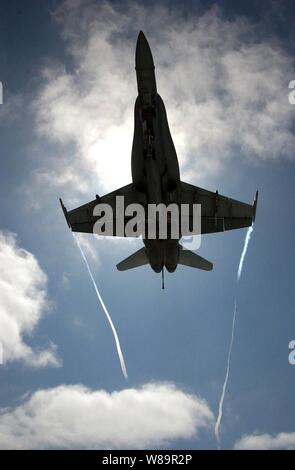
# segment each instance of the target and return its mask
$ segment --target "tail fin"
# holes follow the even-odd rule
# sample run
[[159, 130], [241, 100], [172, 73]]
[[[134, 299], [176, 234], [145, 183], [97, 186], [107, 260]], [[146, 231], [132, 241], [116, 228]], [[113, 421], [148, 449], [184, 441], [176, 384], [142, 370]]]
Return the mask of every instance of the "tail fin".
[[179, 260], [179, 264], [196, 268], [208, 271], [212, 270], [213, 266], [213, 264], [209, 261], [201, 257], [195, 253], [191, 251], [182, 248], [180, 252]]
[[146, 256], [145, 247], [143, 247], [119, 263], [117, 264], [117, 268], [119, 271], [123, 271], [135, 268], [143, 265], [148, 264], [148, 260]]

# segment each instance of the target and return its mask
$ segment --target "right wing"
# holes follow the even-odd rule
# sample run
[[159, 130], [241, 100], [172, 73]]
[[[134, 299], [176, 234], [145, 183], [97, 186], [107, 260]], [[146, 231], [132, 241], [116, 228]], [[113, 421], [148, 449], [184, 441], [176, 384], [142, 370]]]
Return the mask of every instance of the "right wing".
[[94, 233], [94, 224], [100, 218], [93, 215], [94, 208], [99, 204], [107, 204], [112, 208], [113, 214], [113, 233], [107, 233], [108, 236], [122, 236], [122, 234], [116, 233], [116, 218], [122, 216], [122, 213], [118, 214], [116, 212], [116, 196], [124, 196], [124, 204], [123, 208], [124, 226], [125, 227], [128, 220], [132, 219], [133, 215], [129, 217], [125, 216], [125, 209], [127, 205], [134, 203], [145, 205], [144, 195], [135, 189], [132, 183], [127, 185], [101, 197], [98, 196], [93, 200], [73, 210], [67, 211], [61, 199], [60, 202], [68, 225], [73, 232]]
[[[255, 219], [258, 194], [257, 190], [256, 195], [253, 205], [244, 203], [221, 195], [216, 191], [216, 193], [200, 188], [184, 182], [180, 182], [180, 204], [201, 204], [201, 234], [218, 232], [251, 226]], [[186, 235], [184, 232], [182, 235]]]

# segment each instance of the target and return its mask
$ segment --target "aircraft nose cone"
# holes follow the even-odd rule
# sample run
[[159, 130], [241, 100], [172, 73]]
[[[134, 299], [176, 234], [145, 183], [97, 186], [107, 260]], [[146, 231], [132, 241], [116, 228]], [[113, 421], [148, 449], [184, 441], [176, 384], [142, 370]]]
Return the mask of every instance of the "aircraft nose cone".
[[139, 39], [144, 40], [145, 39], [146, 40], [145, 36], [142, 30], [140, 30], [138, 36], [138, 40], [141, 40]]
[[144, 69], [154, 69], [154, 64], [152, 54], [147, 40], [143, 32], [141, 31], [140, 30], [138, 37], [136, 47], [136, 53], [135, 58], [136, 68], [137, 70]]

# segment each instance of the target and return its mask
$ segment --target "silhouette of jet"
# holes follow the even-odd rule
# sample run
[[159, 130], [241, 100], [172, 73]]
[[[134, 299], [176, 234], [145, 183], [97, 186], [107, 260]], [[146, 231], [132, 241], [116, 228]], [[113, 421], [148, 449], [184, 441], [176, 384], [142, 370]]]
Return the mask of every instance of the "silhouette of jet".
[[[68, 212], [60, 199], [67, 222], [73, 232], [94, 233], [94, 225], [100, 218], [93, 213], [95, 207], [99, 204], [109, 204], [113, 211], [113, 232], [106, 234], [113, 236], [122, 236], [117, 230], [115, 221], [120, 217], [124, 217], [124, 226], [133, 218], [124, 214], [128, 204], [136, 203], [141, 205], [145, 208], [151, 204], [163, 204], [167, 206], [173, 202], [179, 207], [183, 204], [188, 204], [191, 209], [194, 204], [201, 204], [201, 234], [219, 232], [251, 226], [255, 219], [258, 193], [257, 191], [253, 205], [247, 204], [221, 195], [217, 192], [211, 192], [181, 181], [177, 156], [169, 128], [164, 103], [157, 91], [155, 76], [155, 69], [152, 54], [144, 33], [140, 31], [137, 41], [136, 50], [136, 73], [138, 89], [138, 96], [135, 103], [134, 118], [134, 133], [131, 160], [132, 174], [132, 183], [101, 197], [97, 195], [94, 200]], [[164, 274], [164, 267], [170, 272], [174, 272], [178, 264], [210, 271], [213, 264], [191, 251], [183, 248], [179, 242], [182, 237], [192, 233], [181, 233], [177, 239], [169, 237], [165, 239], [143, 237], [144, 247], [139, 250], [118, 264], [117, 269], [122, 271], [149, 264], [155, 272]], [[116, 213], [116, 196], [124, 196], [123, 214]], [[167, 225], [171, 224], [171, 219], [167, 218]], [[188, 216], [192, 218], [192, 210]]]

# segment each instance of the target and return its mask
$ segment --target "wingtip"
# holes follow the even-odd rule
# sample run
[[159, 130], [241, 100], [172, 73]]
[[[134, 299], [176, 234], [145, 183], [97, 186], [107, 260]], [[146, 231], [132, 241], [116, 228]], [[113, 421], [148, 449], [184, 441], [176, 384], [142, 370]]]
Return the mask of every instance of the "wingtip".
[[68, 213], [66, 208], [61, 198], [59, 198], [60, 203], [65, 217], [67, 223], [69, 228], [71, 229], [71, 226], [68, 219]]
[[258, 190], [256, 190], [255, 197], [253, 204], [253, 218], [252, 216], [253, 223], [255, 223], [256, 215], [257, 208], [258, 196], [259, 193]]

